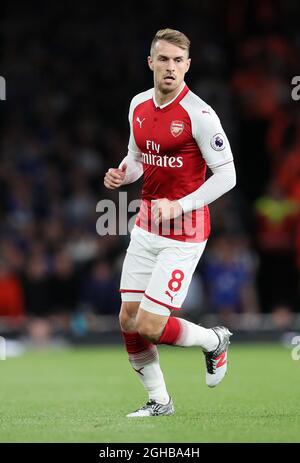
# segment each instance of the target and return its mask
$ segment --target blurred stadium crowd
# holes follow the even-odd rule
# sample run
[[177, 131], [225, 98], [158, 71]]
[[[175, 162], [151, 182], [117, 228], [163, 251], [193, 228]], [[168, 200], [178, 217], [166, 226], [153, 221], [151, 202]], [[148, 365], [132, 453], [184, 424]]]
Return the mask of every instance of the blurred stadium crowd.
[[[214, 313], [233, 325], [235, 314], [270, 313], [278, 325], [289, 323], [300, 310], [300, 102], [291, 99], [292, 77], [299, 74], [300, 50], [299, 6], [297, 1], [240, 0], [219, 2], [190, 0], [167, 2], [152, 1], [148, 10], [139, 2], [131, 0], [116, 6], [108, 4], [100, 10], [96, 2], [49, 2], [38, 7], [30, 4], [8, 4], [1, 23], [2, 45], [1, 72], [7, 83], [7, 102], [1, 102], [0, 213], [0, 324], [17, 328], [30, 324], [32, 331], [42, 329], [41, 319], [63, 328], [83, 326], [81, 321], [92, 323], [94, 315], [117, 315], [120, 302], [118, 288], [120, 271], [129, 236], [98, 236], [96, 232], [96, 203], [103, 198], [118, 199], [118, 193], [104, 189], [103, 176], [108, 168], [117, 165], [126, 153], [129, 130], [127, 116], [130, 99], [137, 93], [152, 86], [152, 76], [146, 63], [150, 42], [157, 29], [165, 27], [179, 28], [192, 39], [192, 66], [186, 81], [192, 90], [215, 108], [230, 139], [236, 163], [238, 186], [211, 206], [212, 233], [205, 255], [198, 267], [184, 307], [190, 313]], [[128, 187], [130, 199], [139, 198], [139, 183]]]

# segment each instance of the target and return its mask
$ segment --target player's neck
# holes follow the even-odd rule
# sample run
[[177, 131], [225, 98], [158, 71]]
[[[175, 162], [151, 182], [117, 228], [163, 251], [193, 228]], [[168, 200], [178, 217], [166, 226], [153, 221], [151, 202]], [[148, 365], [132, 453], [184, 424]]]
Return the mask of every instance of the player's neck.
[[176, 97], [180, 94], [183, 89], [185, 85], [184, 81], [180, 87], [180, 88], [175, 89], [174, 91], [167, 94], [162, 93], [158, 88], [155, 88], [154, 91], [155, 98], [155, 102], [159, 107], [167, 104], [176, 99]]

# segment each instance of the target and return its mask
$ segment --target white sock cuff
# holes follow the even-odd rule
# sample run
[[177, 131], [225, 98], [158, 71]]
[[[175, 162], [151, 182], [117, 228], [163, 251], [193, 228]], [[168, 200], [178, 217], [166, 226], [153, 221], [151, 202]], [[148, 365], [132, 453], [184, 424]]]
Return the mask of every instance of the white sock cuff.
[[158, 352], [156, 345], [151, 345], [149, 348], [141, 352], [133, 354], [129, 354], [128, 359], [129, 357], [129, 361], [133, 367], [139, 367], [144, 366], [155, 361], [157, 362], [159, 361], [159, 357]]

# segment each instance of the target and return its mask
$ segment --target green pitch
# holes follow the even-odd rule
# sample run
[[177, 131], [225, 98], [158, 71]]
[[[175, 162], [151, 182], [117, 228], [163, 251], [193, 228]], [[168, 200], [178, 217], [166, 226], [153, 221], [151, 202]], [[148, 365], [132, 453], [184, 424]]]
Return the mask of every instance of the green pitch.
[[293, 361], [289, 350], [277, 345], [233, 345], [230, 349], [229, 372], [222, 383], [215, 389], [208, 389], [205, 384], [203, 356], [198, 348], [159, 347], [161, 362], [169, 390], [174, 399], [176, 414], [171, 417], [128, 419], [124, 416], [145, 402], [146, 396], [135, 374], [128, 365], [126, 355], [120, 347], [111, 348], [75, 349], [60, 351], [28, 353], [21, 357], [0, 362], [0, 442], [7, 442], [162, 442], [300, 442], [300, 361]]

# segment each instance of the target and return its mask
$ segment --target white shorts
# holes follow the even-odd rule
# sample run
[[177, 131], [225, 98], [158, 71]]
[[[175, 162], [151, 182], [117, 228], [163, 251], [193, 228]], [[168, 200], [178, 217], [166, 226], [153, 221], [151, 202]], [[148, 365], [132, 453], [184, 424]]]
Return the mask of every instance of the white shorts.
[[120, 287], [122, 301], [137, 302], [141, 301], [140, 308], [156, 314], [169, 316], [171, 310], [179, 310], [184, 302], [194, 271], [205, 248], [207, 240], [200, 243], [183, 242], [171, 239], [148, 232], [135, 225], [132, 231], [131, 238], [123, 264]]

